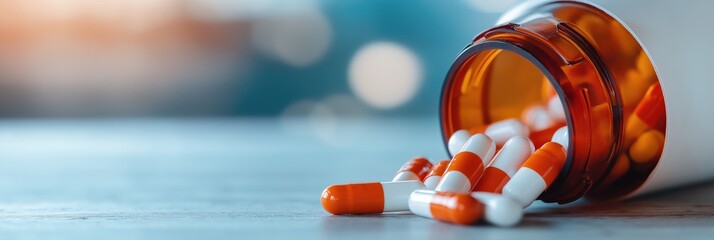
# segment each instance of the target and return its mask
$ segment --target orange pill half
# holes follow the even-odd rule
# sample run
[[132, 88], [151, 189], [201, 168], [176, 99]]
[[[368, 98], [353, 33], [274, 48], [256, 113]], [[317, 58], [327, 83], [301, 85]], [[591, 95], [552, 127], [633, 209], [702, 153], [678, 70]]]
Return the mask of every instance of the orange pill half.
[[432, 167], [432, 163], [427, 159], [423, 157], [417, 157], [405, 163], [402, 166], [397, 172], [394, 177], [392, 181], [399, 181], [416, 180], [423, 181], [426, 175], [428, 174]]
[[425, 178], [423, 182], [426, 188], [427, 189], [432, 190], [436, 188], [436, 186], [440, 181], [442, 177], [450, 162], [450, 160], [442, 160], [435, 164]]
[[533, 143], [535, 147], [535, 148], [539, 148], [546, 143], [551, 141], [551, 140], [555, 133], [556, 132], [561, 128], [565, 126], [565, 124], [564, 123], [560, 123], [549, 127], [549, 128], [534, 132], [530, 133], [529, 137], [528, 137]]
[[420, 190], [412, 193], [409, 202], [409, 208], [414, 214], [425, 217], [447, 222], [466, 225], [476, 223], [483, 216], [484, 210], [484, 205], [480, 202], [472, 197], [468, 194], [445, 192], [438, 192], [427, 190]]
[[654, 83], [648, 90], [643, 98], [637, 106], [634, 111], [634, 115], [641, 119], [644, 122], [651, 128], [656, 128], [659, 121], [662, 121], [665, 117], [665, 112], [664, 97], [659, 83]]

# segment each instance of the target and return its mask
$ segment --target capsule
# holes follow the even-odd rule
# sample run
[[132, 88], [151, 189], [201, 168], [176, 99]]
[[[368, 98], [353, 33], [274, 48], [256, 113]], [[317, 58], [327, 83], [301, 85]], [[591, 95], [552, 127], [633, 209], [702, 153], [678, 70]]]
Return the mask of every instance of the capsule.
[[484, 219], [488, 223], [498, 226], [506, 227], [515, 225], [522, 219], [523, 211], [520, 205], [513, 200], [505, 196], [499, 194], [480, 192], [476, 192], [469, 194], [443, 192], [439, 192], [428, 190], [417, 190], [412, 193], [409, 199], [409, 209], [416, 215], [456, 224], [469, 225], [477, 223], [480, 219]]
[[523, 113], [522, 118], [523, 121], [531, 131], [538, 131], [546, 129], [557, 123], [551, 116], [546, 107], [540, 105], [536, 105], [526, 109]]
[[627, 137], [625, 140], [624, 147], [629, 147], [635, 139], [649, 129], [656, 129], [663, 133], [664, 131], [666, 118], [665, 113], [664, 99], [660, 84], [655, 82], [648, 90], [643, 98], [635, 109], [633, 114], [628, 119], [625, 128], [625, 136]]
[[404, 163], [394, 177], [392, 181], [402, 181], [415, 180], [422, 181], [429, 172], [432, 166], [431, 162], [423, 157], [417, 157], [405, 163]]
[[402, 211], [409, 211], [408, 203], [411, 192], [425, 189], [424, 185], [419, 181], [401, 181], [399, 182], [379, 182], [359, 183], [332, 185], [326, 188], [321, 195], [321, 202], [324, 209], [328, 212], [336, 215], [349, 214], [363, 214]]
[[558, 129], [553, 135], [551, 141], [560, 144], [567, 151], [569, 144], [569, 136], [568, 127], [566, 126]]
[[545, 144], [531, 155], [511, 179], [504, 187], [503, 194], [514, 199], [524, 207], [528, 206], [554, 181], [565, 164], [566, 156], [565, 149], [558, 143], [549, 142]]
[[461, 149], [465, 143], [469, 138], [472, 134], [467, 130], [461, 130], [457, 131], [453, 133], [449, 139], [448, 144], [448, 149], [451, 156], [455, 156]]
[[528, 138], [534, 143], [535, 148], [539, 148], [546, 143], [551, 141], [554, 134], [557, 130], [565, 126], [565, 125], [566, 124], [562, 123], [561, 124], [557, 124], [546, 129], [534, 132], [531, 132]]
[[637, 106], [634, 111], [634, 115], [641, 120], [648, 126], [655, 129], [662, 131], [661, 127], [663, 127], [663, 122], [665, 119], [665, 109], [663, 92], [659, 83], [654, 83], [647, 91], [643, 98]]
[[492, 158], [495, 152], [496, 145], [491, 138], [483, 134], [476, 134], [470, 137], [460, 152], [456, 154], [447, 167], [445, 173], [435, 189], [437, 191], [450, 192], [469, 193], [472, 188], [484, 172], [484, 167]]
[[416, 215], [434, 219], [441, 221], [458, 224], [467, 225], [473, 224], [480, 220], [484, 212], [484, 205], [469, 194], [448, 192], [437, 192], [429, 190], [420, 190], [412, 192], [408, 202], [410, 211]]
[[484, 129], [484, 134], [490, 137], [494, 141], [496, 145], [501, 146], [510, 138], [516, 136], [528, 136], [530, 131], [526, 125], [520, 121], [516, 119], [508, 119], [496, 122], [489, 125]]
[[425, 178], [423, 182], [427, 190], [434, 190], [441, 179], [450, 161], [448, 160], [442, 160], [435, 164]]
[[629, 155], [633, 163], [638, 166], [646, 166], [654, 163], [660, 156], [662, 152], [664, 145], [665, 138], [663, 134], [657, 130], [652, 129], [640, 135], [631, 146], [629, 150]]
[[523, 216], [523, 209], [519, 203], [506, 196], [499, 194], [484, 192], [474, 192], [470, 195], [476, 199], [484, 205], [485, 205], [484, 216], [484, 220], [493, 225], [504, 227], [513, 226], [520, 222]]
[[535, 151], [533, 143], [527, 138], [521, 136], [517, 136], [508, 140], [491, 162], [485, 170], [483, 175], [476, 185], [473, 191], [500, 193], [505, 185], [516, 172], [527, 158]]
[[557, 96], [552, 96], [548, 101], [548, 105], [547, 110], [550, 116], [554, 121], [561, 122], [565, 122], [566, 118], [566, 117], [563, 105], [559, 97]]

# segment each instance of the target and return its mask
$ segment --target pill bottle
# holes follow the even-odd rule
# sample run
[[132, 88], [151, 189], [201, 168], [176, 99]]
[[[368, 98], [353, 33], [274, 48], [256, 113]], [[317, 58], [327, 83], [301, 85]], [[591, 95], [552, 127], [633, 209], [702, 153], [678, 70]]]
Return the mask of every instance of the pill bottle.
[[444, 143], [456, 130], [467, 129], [475, 133], [491, 123], [510, 118], [520, 118], [524, 110], [534, 105], [547, 104], [548, 98], [554, 96], [563, 106], [570, 139], [567, 149], [567, 162], [555, 181], [539, 198], [546, 202], [567, 203], [584, 197], [597, 200], [613, 200], [714, 178], [714, 147], [709, 140], [714, 136], [714, 70], [713, 31], [704, 24], [714, 6], [712, 1], [700, 1], [695, 4], [671, 1], [528, 1], [503, 14], [496, 26], [477, 35], [458, 56], [447, 74], [442, 91], [440, 107], [440, 120]]

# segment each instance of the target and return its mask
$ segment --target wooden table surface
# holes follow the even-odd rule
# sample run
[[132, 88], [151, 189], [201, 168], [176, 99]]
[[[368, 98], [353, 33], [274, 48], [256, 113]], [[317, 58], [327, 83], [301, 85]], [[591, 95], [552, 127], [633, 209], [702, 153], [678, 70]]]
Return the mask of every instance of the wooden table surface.
[[446, 239], [598, 239], [606, 238], [633, 239], [712, 239], [714, 235], [714, 183], [705, 183], [646, 196], [619, 203], [605, 204], [576, 203], [562, 206], [538, 203], [528, 209], [523, 222], [515, 228], [501, 228], [484, 225], [464, 227], [441, 223], [404, 213], [360, 216], [332, 216], [321, 209], [319, 198], [321, 191], [330, 184], [352, 182], [388, 180], [403, 162], [416, 155], [423, 155], [435, 160], [445, 157], [436, 119], [347, 120], [343, 119], [308, 119], [288, 120], [266, 119], [194, 119], [190, 120], [152, 119], [128, 120], [0, 120], [0, 239], [254, 239], [258, 238], [273, 239], [410, 239], [423, 238]]

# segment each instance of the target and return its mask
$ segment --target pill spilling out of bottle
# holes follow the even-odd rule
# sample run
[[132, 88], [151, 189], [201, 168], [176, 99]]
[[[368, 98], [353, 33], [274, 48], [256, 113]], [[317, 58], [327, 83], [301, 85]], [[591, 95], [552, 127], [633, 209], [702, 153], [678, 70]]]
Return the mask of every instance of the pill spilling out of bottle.
[[[325, 210], [336, 215], [359, 214], [374, 214], [388, 212], [410, 211], [416, 215], [445, 222], [466, 225], [477, 223], [481, 221], [498, 226], [515, 226], [523, 217], [523, 208], [529, 205], [553, 182], [566, 160], [566, 150], [568, 142], [567, 127], [562, 126], [563, 119], [553, 117], [546, 107], [538, 117], [525, 117], [521, 120], [517, 119], [508, 119], [493, 123], [481, 129], [460, 130], [453, 133], [446, 145], [453, 158], [432, 163], [424, 157], [417, 157], [406, 162], [398, 170], [390, 182], [377, 182], [340, 184], [327, 187], [322, 194], [321, 201]], [[551, 129], [545, 143], [540, 143], [538, 150], [529, 138], [534, 125], [538, 130]]]
[[[404, 163], [390, 182], [375, 182], [332, 185], [325, 189], [321, 197], [322, 204], [325, 210], [336, 215], [410, 211], [416, 215], [445, 222], [465, 225], [477, 223], [481, 220], [497, 226], [515, 226], [523, 217], [523, 208], [531, 204], [553, 181], [564, 164], [566, 155], [562, 142], [567, 142], [567, 136], [557, 130], [553, 136], [554, 141], [545, 144], [536, 150], [532, 142], [526, 137], [528, 131], [519, 120], [512, 119], [490, 125], [485, 132], [472, 134], [467, 131], [460, 131], [452, 136], [448, 148], [458, 149], [451, 160], [444, 160], [433, 164], [423, 157], [417, 157]], [[488, 133], [499, 139], [507, 139], [496, 154], [497, 143]]]
[[[497, 226], [515, 226], [522, 218], [524, 209], [531, 205], [559, 176], [566, 163], [568, 156], [567, 152], [572, 140], [563, 115], [562, 103], [552, 104], [554, 96], [547, 96], [547, 105], [537, 105], [525, 109], [521, 119], [512, 118], [495, 122], [481, 128], [455, 131], [447, 140], [447, 149], [454, 158], [433, 163], [423, 157], [416, 157], [402, 164], [390, 182], [376, 182], [340, 184], [327, 187], [322, 194], [321, 201], [325, 210], [336, 215], [363, 214], [375, 214], [387, 212], [404, 212], [409, 211], [418, 216], [461, 225], [470, 225], [482, 222]], [[658, 158], [662, 151], [664, 137], [657, 127], [656, 119], [661, 119], [661, 113], [656, 106], [661, 98], [659, 86], [654, 84], [628, 119], [625, 131], [636, 132], [637, 139], [625, 139], [623, 146], [625, 150], [615, 161], [610, 175], [602, 182], [609, 185], [629, 171], [651, 164]]]

